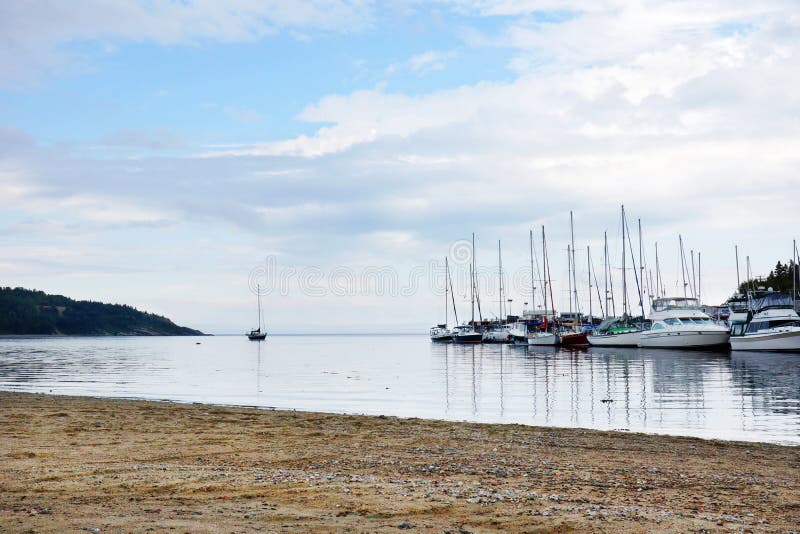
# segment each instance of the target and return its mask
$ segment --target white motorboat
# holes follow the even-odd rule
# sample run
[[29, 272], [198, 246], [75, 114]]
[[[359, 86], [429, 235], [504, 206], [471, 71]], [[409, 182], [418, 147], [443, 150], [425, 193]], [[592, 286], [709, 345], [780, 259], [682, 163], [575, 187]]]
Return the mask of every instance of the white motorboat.
[[560, 339], [559, 335], [552, 332], [536, 332], [529, 335], [527, 339], [528, 345], [533, 346], [555, 346], [560, 344]]
[[795, 311], [793, 302], [790, 296], [784, 293], [768, 291], [757, 295], [750, 299], [750, 307], [749, 320], [744, 323], [733, 324], [730, 341], [732, 350], [763, 351], [800, 351], [800, 315]]
[[643, 325], [632, 323], [625, 317], [612, 317], [605, 320], [592, 332], [588, 336], [589, 345], [596, 346], [627, 347], [638, 347], [641, 337], [641, 335], [644, 330]]
[[497, 325], [491, 329], [483, 333], [482, 341], [486, 343], [508, 343], [513, 341], [514, 327], [508, 323], [504, 325]]
[[709, 316], [701, 311], [698, 299], [690, 297], [674, 297], [672, 298], [658, 298], [653, 301], [651, 317], [652, 323], [651, 329], [641, 332], [639, 346], [651, 348], [707, 348], [727, 346], [729, 342], [730, 334], [726, 327], [714, 323]]

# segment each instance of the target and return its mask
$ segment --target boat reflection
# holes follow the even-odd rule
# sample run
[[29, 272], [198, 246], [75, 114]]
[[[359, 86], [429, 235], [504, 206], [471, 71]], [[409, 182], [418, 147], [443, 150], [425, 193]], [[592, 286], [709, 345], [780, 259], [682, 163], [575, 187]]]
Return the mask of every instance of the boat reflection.
[[790, 354], [736, 353], [732, 355], [718, 352], [616, 348], [564, 349], [549, 347], [431, 345], [433, 358], [447, 361], [440, 367], [445, 383], [444, 408], [447, 418], [513, 422], [550, 426], [562, 426], [672, 433], [679, 429], [691, 429], [690, 435], [755, 439], [757, 434], [773, 433], [773, 441], [800, 442], [800, 357]]

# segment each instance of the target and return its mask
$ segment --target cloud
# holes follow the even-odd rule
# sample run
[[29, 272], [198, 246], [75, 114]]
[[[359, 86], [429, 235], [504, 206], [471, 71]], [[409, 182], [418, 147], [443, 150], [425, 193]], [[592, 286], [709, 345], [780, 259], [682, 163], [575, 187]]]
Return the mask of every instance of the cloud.
[[91, 0], [75, 3], [36, 0], [27, 2], [5, 2], [0, 8], [0, 33], [4, 38], [4, 46], [0, 48], [0, 86], [11, 87], [26, 83], [44, 73], [54, 74], [68, 68], [69, 63], [79, 58], [79, 52], [69, 46], [79, 43], [96, 43], [98, 51], [105, 48], [104, 42], [153, 42], [164, 45], [194, 44], [206, 41], [235, 42], [255, 40], [282, 30], [311, 29], [334, 32], [353, 31], [370, 25], [371, 13], [370, 4], [356, 0], [302, 0], [290, 2], [275, 0], [239, 0], [223, 3], [206, 0], [179, 2], [168, 0]]

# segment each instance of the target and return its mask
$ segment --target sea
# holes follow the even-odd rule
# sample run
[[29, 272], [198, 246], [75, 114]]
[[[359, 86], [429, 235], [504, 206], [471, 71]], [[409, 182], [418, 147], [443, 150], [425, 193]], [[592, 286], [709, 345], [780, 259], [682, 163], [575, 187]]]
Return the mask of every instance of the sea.
[[431, 343], [426, 335], [275, 335], [262, 342], [249, 341], [245, 336], [181, 337], [0, 337], [0, 390], [257, 407], [262, 408], [516, 424], [639, 432], [800, 445], [800, 354], [601, 348], [574, 349], [504, 345], [463, 345]]

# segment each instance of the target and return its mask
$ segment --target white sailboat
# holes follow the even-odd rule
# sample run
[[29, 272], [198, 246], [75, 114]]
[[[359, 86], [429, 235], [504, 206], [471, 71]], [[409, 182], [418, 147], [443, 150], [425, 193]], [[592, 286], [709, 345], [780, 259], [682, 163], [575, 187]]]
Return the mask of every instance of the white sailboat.
[[[554, 301], [552, 291], [552, 285], [550, 276], [549, 261], [547, 250], [544, 225], [542, 228], [543, 260], [542, 258], [543, 276], [547, 278], [543, 285], [543, 293], [545, 313], [542, 329], [529, 333], [527, 340], [529, 346], [554, 346], [560, 344], [560, 337], [555, 331], [554, 320], [555, 316]], [[548, 309], [548, 285], [549, 290], [551, 309]]]
[[[453, 335], [447, 325], [448, 319], [448, 311], [449, 305], [448, 298], [448, 294], [452, 295], [452, 283], [450, 277], [448, 258], [445, 256], [446, 281], [445, 279], [445, 323], [436, 325], [430, 329], [430, 337], [432, 342], [451, 342], [453, 339]], [[457, 311], [455, 307], [455, 302], [453, 296], [453, 305], [456, 323], [458, 322], [457, 315]]]

